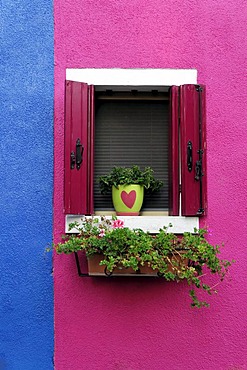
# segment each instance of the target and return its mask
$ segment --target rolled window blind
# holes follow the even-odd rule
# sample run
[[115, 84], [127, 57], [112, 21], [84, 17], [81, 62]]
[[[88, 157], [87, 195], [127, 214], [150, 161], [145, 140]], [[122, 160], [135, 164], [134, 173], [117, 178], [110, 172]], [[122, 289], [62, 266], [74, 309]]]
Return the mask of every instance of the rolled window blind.
[[147, 166], [153, 167], [155, 177], [163, 181], [164, 185], [160, 192], [150, 195], [145, 195], [142, 211], [161, 210], [168, 210], [168, 115], [169, 117], [168, 101], [145, 100], [99, 100], [96, 106], [95, 129], [95, 157], [94, 180], [94, 204], [95, 210], [113, 210], [111, 195], [101, 195], [98, 180], [99, 176], [107, 174], [114, 166], [122, 166], [129, 167], [136, 163], [142, 169]]

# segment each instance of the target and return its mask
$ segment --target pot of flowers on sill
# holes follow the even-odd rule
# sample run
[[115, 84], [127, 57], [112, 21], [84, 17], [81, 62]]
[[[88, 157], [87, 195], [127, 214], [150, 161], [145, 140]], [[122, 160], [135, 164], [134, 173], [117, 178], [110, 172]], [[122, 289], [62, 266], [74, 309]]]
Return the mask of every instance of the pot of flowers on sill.
[[139, 215], [143, 202], [144, 196], [144, 192], [153, 193], [158, 192], [163, 185], [162, 181], [155, 178], [153, 169], [150, 167], [146, 167], [142, 171], [138, 165], [134, 165], [131, 167], [113, 167], [111, 171], [106, 175], [100, 176], [99, 181], [100, 190], [102, 194], [112, 193], [112, 201], [117, 215], [132, 215], [134, 216]]
[[[63, 242], [53, 246], [58, 254], [69, 254], [74, 253], [78, 262], [78, 251], [85, 251], [88, 263], [88, 276], [146, 276], [161, 277], [168, 281], [186, 281], [190, 287], [191, 305], [197, 307], [209, 306], [207, 302], [198, 298], [199, 289], [209, 294], [216, 292], [215, 288], [225, 277], [229, 268], [234, 261], [230, 261], [219, 258], [220, 246], [211, 244], [206, 240], [207, 230], [199, 229], [192, 233], [186, 232], [182, 235], [178, 236], [168, 231], [170, 225], [161, 229], [158, 233], [154, 235], [140, 229], [132, 229], [125, 227], [123, 222], [115, 217], [111, 218], [93, 216], [83, 218], [81, 224], [77, 222], [70, 224], [70, 229], [78, 233], [65, 236]], [[210, 273], [218, 278], [218, 282], [212, 286], [206, 280]]]

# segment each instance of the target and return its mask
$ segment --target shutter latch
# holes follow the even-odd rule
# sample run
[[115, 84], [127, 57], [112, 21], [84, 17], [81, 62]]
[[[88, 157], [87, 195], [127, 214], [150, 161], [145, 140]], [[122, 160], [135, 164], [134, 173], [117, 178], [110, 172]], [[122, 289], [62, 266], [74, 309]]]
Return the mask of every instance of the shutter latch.
[[189, 172], [193, 171], [192, 170], [193, 163], [192, 152], [192, 142], [190, 141], [188, 141], [187, 146], [187, 167]]
[[82, 159], [84, 147], [82, 145], [79, 138], [78, 138], [76, 142], [76, 155], [74, 151], [71, 152], [70, 157], [70, 168], [73, 169], [75, 168], [75, 164], [76, 165], [76, 169], [79, 170], [82, 162]]
[[197, 162], [196, 160], [195, 171], [195, 179], [196, 181], [200, 181], [202, 178], [204, 174], [203, 175], [202, 166], [202, 158], [203, 150], [199, 150], [198, 153], [200, 158]]

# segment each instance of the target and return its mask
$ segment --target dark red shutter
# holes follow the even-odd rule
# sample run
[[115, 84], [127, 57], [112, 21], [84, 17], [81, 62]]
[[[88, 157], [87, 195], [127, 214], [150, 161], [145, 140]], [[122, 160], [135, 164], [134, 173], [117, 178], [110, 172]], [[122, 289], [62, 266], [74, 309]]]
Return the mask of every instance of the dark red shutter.
[[180, 87], [180, 141], [181, 163], [181, 207], [183, 216], [196, 216], [205, 214], [206, 204], [206, 177], [205, 173], [206, 169], [205, 150], [206, 152], [205, 127], [205, 90], [204, 86], [192, 85], [184, 85]]
[[169, 216], [179, 216], [179, 86], [172, 86], [170, 89], [170, 116], [169, 139]]
[[86, 84], [72, 81], [66, 81], [65, 98], [65, 171], [64, 194], [64, 210], [66, 214], [91, 214], [93, 210], [93, 140], [94, 123], [93, 119], [94, 115], [93, 98], [93, 87]]

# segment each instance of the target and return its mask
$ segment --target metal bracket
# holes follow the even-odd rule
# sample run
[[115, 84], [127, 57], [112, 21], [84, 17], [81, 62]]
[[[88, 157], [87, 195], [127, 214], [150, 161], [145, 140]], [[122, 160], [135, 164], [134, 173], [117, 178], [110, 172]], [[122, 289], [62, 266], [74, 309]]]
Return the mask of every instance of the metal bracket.
[[76, 252], [74, 252], [76, 263], [78, 274], [80, 277], [89, 277], [89, 274], [87, 273], [83, 273], [82, 274], [79, 260], [78, 253]]

